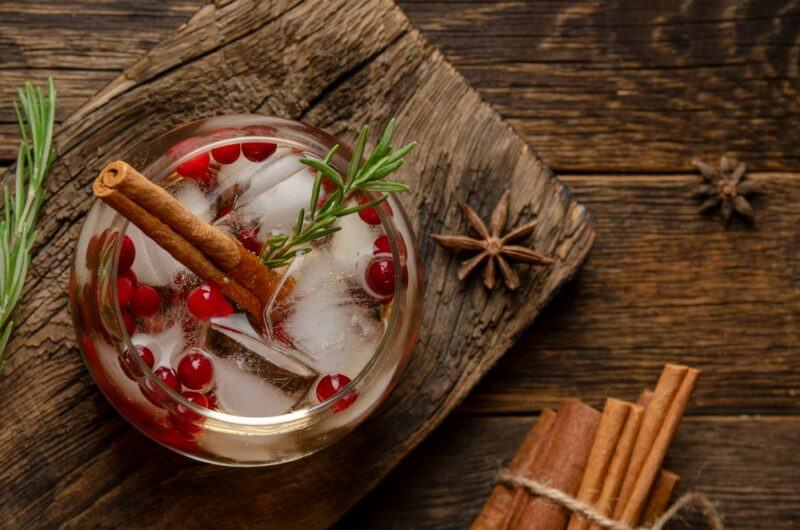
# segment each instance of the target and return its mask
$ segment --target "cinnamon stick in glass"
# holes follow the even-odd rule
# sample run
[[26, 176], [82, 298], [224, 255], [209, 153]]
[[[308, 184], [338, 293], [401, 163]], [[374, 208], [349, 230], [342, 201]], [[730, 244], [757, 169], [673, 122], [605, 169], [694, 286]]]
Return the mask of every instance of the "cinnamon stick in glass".
[[[576, 496], [577, 499], [590, 505], [595, 505], [599, 498], [613, 458], [632, 408], [632, 404], [610, 397], [606, 402], [589, 457], [586, 469]], [[573, 513], [568, 523], [567, 530], [587, 530], [591, 523], [581, 515]]]
[[650, 526], [659, 517], [664, 513], [679, 481], [679, 476], [670, 471], [661, 468], [654, 484], [648, 500], [645, 506], [641, 519], [641, 523], [645, 526]]
[[[568, 400], [560, 406], [554, 420], [543, 441], [536, 452], [536, 456], [533, 460], [533, 466], [527, 476], [546, 485], [560, 490], [569, 495], [576, 495], [588, 461], [589, 455], [600, 420], [601, 414], [593, 408], [577, 400]], [[506, 528], [532, 530], [550, 530], [564, 528], [568, 515], [567, 510], [545, 499], [521, 490], [522, 494], [521, 502], [514, 506]]]
[[125, 162], [117, 161], [109, 164], [103, 169], [94, 182], [93, 187], [94, 194], [124, 216], [180, 262], [205, 281], [214, 283], [230, 298], [247, 311], [260, 318], [263, 307], [270, 299], [280, 281], [280, 277], [273, 271], [261, 263], [259, 258], [245, 249], [241, 244], [193, 214], [164, 189], [146, 178]]
[[[472, 530], [492, 530], [501, 528], [513, 502], [515, 491], [513, 487], [499, 482], [493, 490], [488, 500], [472, 525]], [[509, 472], [517, 474], [526, 474], [527, 470], [534, 464], [532, 460], [557, 414], [551, 409], [544, 409], [509, 465]]]

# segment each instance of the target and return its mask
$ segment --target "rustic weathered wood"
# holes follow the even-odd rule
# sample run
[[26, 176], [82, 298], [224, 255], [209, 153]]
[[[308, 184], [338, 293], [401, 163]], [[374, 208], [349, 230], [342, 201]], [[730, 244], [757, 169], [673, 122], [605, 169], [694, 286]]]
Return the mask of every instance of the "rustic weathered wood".
[[[438, 424], [531, 321], [556, 290], [576, 270], [590, 248], [594, 234], [588, 216], [529, 148], [410, 25], [400, 10], [389, 0], [315, 2], [302, 0], [265, 2], [241, 0], [204, 7], [191, 21], [141, 59], [63, 124], [56, 140], [60, 155], [48, 184], [53, 195], [45, 206], [39, 246], [0, 392], [1, 460], [8, 471], [0, 504], [0, 518], [13, 526], [119, 526], [124, 524], [199, 527], [212, 520], [234, 527], [253, 525], [281, 528], [325, 527], [352, 505]], [[81, 216], [90, 204], [88, 185], [105, 161], [120, 158], [134, 161], [135, 145], [181, 123], [214, 114], [255, 111], [299, 119], [350, 138], [362, 122], [381, 123], [396, 115], [400, 124], [398, 144], [416, 137], [421, 143], [400, 177], [413, 185], [413, 192], [403, 198], [420, 238], [420, 251], [427, 270], [424, 322], [415, 352], [400, 385], [377, 416], [334, 447], [299, 462], [265, 470], [242, 471], [200, 465], [167, 453], [131, 430], [101, 399], [82, 368], [72, 336], [66, 306], [67, 269]], [[552, 267], [522, 270], [523, 286], [515, 293], [488, 293], [474, 282], [463, 286], [454, 276], [457, 261], [427, 238], [432, 231], [451, 231], [463, 226], [457, 203], [467, 200], [484, 216], [507, 186], [513, 189], [510, 223], [539, 218], [533, 240], [537, 249], [558, 259]]]
[[761, 170], [796, 170], [800, 161], [800, 130], [794, 125], [800, 113], [800, 77], [796, 60], [800, 49], [800, 1], [765, 2], [761, 0], [688, 1], [680, 0], [608, 2], [604, 0], [439, 2], [408, 0], [401, 4], [415, 24], [442, 50], [473, 85], [513, 124], [555, 170], [673, 171], [690, 169], [692, 156], [729, 150]]
[[[509, 462], [534, 421], [526, 417], [494, 417], [454, 416], [445, 421], [439, 429], [404, 461], [373, 493], [334, 527], [338, 530], [383, 529], [453, 530], [467, 528], [477, 515], [491, 491], [498, 471]], [[756, 528], [797, 529], [800, 498], [797, 494], [797, 470], [800, 465], [800, 417], [743, 417], [737, 418], [708, 416], [685, 418], [670, 451], [668, 467], [681, 475], [680, 491], [693, 488], [706, 494], [717, 502], [725, 517], [726, 528], [748, 530]], [[669, 528], [705, 528], [696, 518], [688, 517], [691, 527], [677, 522]], [[635, 398], [635, 393], [623, 397]]]
[[[452, 1], [400, 0], [400, 5], [425, 35], [442, 48], [451, 61], [554, 168], [576, 170], [670, 171], [690, 169], [691, 156], [729, 149], [761, 170], [795, 170], [800, 163], [800, 131], [792, 125], [798, 120], [800, 83], [796, 58], [799, 50], [800, 4], [797, 0], [770, 2], [756, 0], [629, 2], [595, 0], [547, 1]], [[0, 3], [0, 63], [10, 63], [15, 68], [69, 68], [61, 74], [81, 83], [80, 77], [95, 68], [122, 68], [166, 34], [165, 27], [175, 27], [206, 0], [133, 1], [111, 3], [86, 0], [35, 3], [19, 0]], [[4, 102], [15, 84], [0, 74], [0, 97]], [[0, 140], [0, 152], [4, 158], [12, 154], [12, 136]], [[79, 91], [90, 94], [99, 86], [88, 77]], [[72, 113], [79, 101], [71, 96], [70, 107], [64, 107], [64, 118]], [[0, 107], [3, 120], [11, 115]], [[29, 23], [27, 31], [19, 31], [20, 25]], [[34, 71], [33, 76], [39, 79], [45, 73]]]
[[[608, 393], [633, 398], [667, 360], [691, 358], [705, 369], [694, 409], [733, 414], [770, 409], [770, 414], [797, 411], [798, 302], [790, 297], [797, 284], [797, 175], [758, 175], [770, 182], [768, 194], [756, 199], [757, 231], [735, 223], [725, 232], [715, 218], [697, 217], [688, 198], [690, 161], [694, 155], [715, 157], [732, 145], [753, 169], [798, 169], [796, 106], [797, 2], [681, 2], [609, 2], [574, 0], [566, 2], [398, 1], [408, 16], [515, 126], [552, 167], [585, 171], [607, 168], [628, 174], [573, 176], [565, 179], [597, 219], [599, 238], [588, 263], [461, 410], [526, 413], [575, 395], [599, 405]], [[0, 0], [0, 166], [15, 156], [17, 134], [8, 103], [17, 84], [24, 79], [42, 80], [52, 72], [60, 83], [59, 118], [66, 118], [97, 90], [201, 7], [207, 0], [53, 0], [43, 1]], [[367, 498], [341, 528], [360, 522], [362, 527], [464, 528], [487, 499], [489, 476], [513, 454], [527, 429], [525, 419], [464, 416], [448, 422], [383, 488]], [[798, 462], [773, 456], [796, 454], [789, 436], [799, 429], [795, 417], [777, 416], [751, 423], [730, 418], [730, 429], [716, 428], [717, 417], [693, 416], [679, 430], [679, 451], [699, 455], [684, 465], [685, 489], [698, 474], [715, 497], [723, 496], [722, 509], [734, 527], [795, 527], [798, 509], [792, 500]], [[87, 381], [86, 371], [70, 358], [62, 377], [44, 376], [51, 389], [42, 400], [79, 399], [79, 410], [51, 409], [50, 415], [70, 413], [78, 424], [50, 429], [44, 439], [82, 435], [117, 456], [60, 476], [57, 453], [31, 438], [20, 444], [19, 452], [40, 459], [27, 478], [38, 492], [52, 491], [50, 499], [76, 501], [76, 512], [88, 504], [73, 492], [86, 486], [77, 477], [91, 477], [98, 491], [111, 489], [138, 465], [133, 459], [168, 458], [167, 473], [179, 470], [166, 451], [136, 452], [141, 436], [124, 426]], [[61, 338], [71, 332], [63, 312], [46, 331], [39, 330], [26, 346], [42, 349], [31, 362], [36, 373], [51, 374], [66, 358], [50, 353]], [[74, 236], [81, 214], [61, 197], [49, 230]], [[38, 279], [67, 266], [71, 257], [55, 251], [35, 266]], [[139, 481], [148, 496], [170, 486], [153, 466], [151, 483]], [[4, 400], [16, 399], [18, 379], [0, 380]], [[703, 479], [706, 460], [715, 464], [715, 476]], [[85, 196], [72, 185], [72, 201], [81, 202]], [[681, 442], [689, 424], [698, 437]], [[55, 302], [37, 302], [36, 308], [57, 309]], [[31, 487], [14, 498], [22, 506]], [[37, 502], [27, 509], [34, 513], [47, 503]], [[49, 421], [48, 413], [38, 412], [37, 421]], [[55, 288], [39, 281], [32, 289]], [[648, 288], [628, 293], [640, 282]], [[725, 465], [739, 471], [725, 476]]]
[[564, 178], [597, 218], [598, 238], [590, 258], [580, 274], [471, 395], [461, 410], [488, 412], [524, 412], [554, 405], [566, 397], [578, 396], [599, 407], [607, 395], [632, 395], [652, 384], [653, 376], [665, 362], [678, 360], [703, 369], [703, 378], [693, 396], [692, 409], [750, 411], [774, 408], [799, 411], [800, 374], [797, 369], [800, 267], [796, 226], [800, 226], [800, 174], [752, 174], [763, 185], [764, 193], [754, 199], [757, 223], [753, 228], [737, 219], [725, 230], [718, 214], [699, 215], [689, 193], [699, 176], [593, 176]]

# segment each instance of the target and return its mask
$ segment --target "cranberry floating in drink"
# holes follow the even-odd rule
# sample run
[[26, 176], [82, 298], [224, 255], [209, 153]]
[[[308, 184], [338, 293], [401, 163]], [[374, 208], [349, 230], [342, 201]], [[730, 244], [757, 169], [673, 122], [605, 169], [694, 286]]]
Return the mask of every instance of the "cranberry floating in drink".
[[127, 419], [147, 435], [178, 452], [209, 462], [242, 465], [266, 465], [292, 460], [318, 450], [349, 432], [375, 409], [393, 387], [414, 343], [421, 305], [421, 269], [411, 226], [394, 193], [408, 188], [391, 180], [414, 144], [392, 148], [393, 121], [375, 146], [367, 146], [365, 129], [352, 149], [323, 132], [292, 121], [250, 115], [210, 118], [167, 133], [142, 150], [130, 153], [129, 160], [144, 161], [134, 168], [122, 162], [110, 163], [95, 181], [94, 192], [100, 199], [89, 213], [78, 244], [71, 286], [73, 315], [89, 369], [104, 393]]

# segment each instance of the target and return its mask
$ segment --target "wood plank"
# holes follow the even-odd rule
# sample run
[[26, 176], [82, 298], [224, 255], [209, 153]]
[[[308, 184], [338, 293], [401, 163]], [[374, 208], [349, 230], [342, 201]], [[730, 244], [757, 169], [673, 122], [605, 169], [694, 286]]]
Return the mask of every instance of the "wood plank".
[[416, 26], [443, 51], [464, 76], [511, 123], [555, 170], [650, 171], [689, 170], [692, 157], [729, 151], [761, 170], [796, 170], [800, 161], [800, 130], [794, 126], [800, 113], [800, 78], [796, 58], [800, 50], [800, 1], [729, 0], [687, 3], [681, 0], [653, 2], [607, 2], [602, 0], [544, 1], [441, 1], [405, 0], [400, 3]]
[[719, 216], [696, 214], [696, 202], [689, 195], [699, 176], [611, 176], [569, 177], [564, 179], [595, 216], [599, 239], [585, 267], [537, 323], [521, 338], [463, 405], [463, 410], [491, 413], [526, 412], [552, 406], [564, 398], [578, 396], [598, 406], [608, 394], [634, 398], [665, 362], [679, 360], [704, 370], [693, 401], [694, 409], [754, 411], [771, 408], [798, 411], [800, 387], [797, 353], [800, 324], [800, 264], [797, 229], [800, 224], [800, 174], [758, 174], [751, 176], [762, 184], [765, 192], [753, 200], [757, 221], [753, 228], [736, 219], [726, 231]]
[[[59, 157], [48, 184], [54, 194], [44, 207], [41, 234], [15, 336], [9, 346], [7, 374], [0, 389], [0, 458], [8, 469], [7, 487], [0, 495], [0, 518], [13, 526], [116, 526], [129, 523], [197, 527], [209, 525], [316, 528], [328, 526], [383, 476], [440, 422], [531, 321], [587, 254], [594, 235], [586, 212], [521, 140], [410, 25], [400, 10], [389, 0], [318, 2], [297, 0], [269, 2], [237, 1], [204, 7], [191, 21], [125, 72], [64, 123], [58, 136]], [[415, 136], [421, 143], [400, 174], [414, 189], [402, 199], [420, 236], [420, 253], [426, 265], [425, 323], [407, 370], [379, 414], [335, 446], [301, 461], [269, 469], [247, 471], [201, 465], [165, 452], [127, 427], [96, 392], [78, 358], [63, 290], [80, 221], [90, 202], [88, 185], [104, 162], [132, 154], [135, 146], [180, 123], [219, 113], [259, 111], [301, 119], [351, 139], [362, 122], [382, 123], [395, 114], [401, 125], [395, 140], [401, 144]], [[462, 286], [453, 274], [459, 261], [432, 243], [430, 232], [461, 230], [465, 226], [456, 204], [467, 200], [486, 216], [506, 186], [514, 187], [510, 217], [512, 224], [538, 213], [535, 247], [559, 258], [553, 267], [523, 271], [524, 288], [515, 294], [486, 292], [480, 285]], [[141, 496], [147, 486], [158, 495]]]
[[[446, 420], [439, 430], [418, 448], [373, 492], [335, 526], [335, 530], [379, 528], [384, 530], [414, 528], [443, 530], [467, 528], [477, 515], [491, 491], [494, 479], [501, 467], [507, 465], [532, 424], [532, 419], [527, 417], [480, 417], [455, 415]], [[684, 419], [668, 456], [667, 467], [682, 476], [678, 494], [692, 488], [709, 496], [722, 512], [728, 529], [795, 528], [800, 507], [796, 471], [800, 466], [800, 417], [689, 417]], [[697, 518], [687, 517], [691, 528], [705, 528]], [[669, 528], [685, 528], [690, 527], [677, 523]]]
[[[460, 72], [501, 112], [553, 168], [574, 171], [670, 171], [690, 169], [691, 158], [729, 151], [761, 170], [794, 170], [800, 161], [800, 131], [790, 125], [798, 120], [800, 80], [794, 58], [800, 48], [800, 3], [726, 0], [712, 4], [695, 3], [683, 9], [679, 0], [656, 3], [616, 3], [588, 0], [526, 2], [400, 0], [401, 6], [424, 35], [441, 47]], [[205, 1], [191, 0], [105, 2], [88, 0], [36, 3], [2, 0], [0, 8], [0, 64], [16, 68], [75, 68], [74, 74], [94, 68], [121, 69], [162, 38]], [[71, 115], [82, 98], [64, 89], [63, 116]], [[77, 94], [91, 93], [105, 84], [91, 71]], [[8, 101], [16, 84], [0, 75], [0, 101]], [[0, 137], [0, 160], [7, 160], [14, 147]], [[8, 111], [0, 106], [0, 120], [8, 119]], [[43, 79], [35, 70], [29, 76]], [[17, 31], [24, 22], [27, 31]]]
[[1, 0], [0, 5], [0, 163], [15, 159], [18, 140], [16, 121], [11, 103], [16, 94], [16, 88], [28, 80], [41, 85], [51, 75], [56, 79], [59, 96], [57, 115], [58, 122], [71, 115], [101, 88], [191, 16], [206, 0], [123, 0], [112, 2], [101, 0], [37, 1]]

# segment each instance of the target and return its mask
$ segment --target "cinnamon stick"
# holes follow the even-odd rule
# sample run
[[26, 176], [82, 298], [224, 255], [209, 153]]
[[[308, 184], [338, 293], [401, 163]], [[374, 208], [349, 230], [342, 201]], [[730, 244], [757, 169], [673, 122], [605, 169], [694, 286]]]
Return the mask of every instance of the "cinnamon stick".
[[648, 526], [664, 513], [679, 481], [679, 476], [670, 471], [661, 468], [651, 491], [650, 496], [645, 506], [641, 520], [643, 525]]
[[[666, 413], [662, 424], [645, 458], [626, 504], [620, 520], [625, 523], [635, 526], [639, 522], [650, 492], [665, 458], [666, 453], [688, 405], [689, 400], [700, 372], [694, 368], [682, 367], [686, 369], [683, 377]], [[658, 388], [656, 388], [653, 399], [648, 407], [648, 411], [655, 404], [658, 397]]]
[[688, 371], [688, 367], [671, 364], [667, 364], [663, 370], [649, 403], [645, 410], [641, 428], [635, 444], [628, 468], [620, 490], [619, 497], [613, 515], [614, 519], [620, 519], [632, 493], [645, 461], [662, 426], [670, 406], [684, 377]]
[[93, 185], [94, 194], [124, 216], [175, 258], [203, 280], [217, 284], [226, 296], [254, 315], [260, 317], [263, 307], [270, 299], [280, 281], [280, 277], [273, 271], [261, 263], [258, 257], [246, 250], [241, 244], [193, 214], [164, 189], [146, 178], [125, 162], [117, 161], [107, 165], [98, 176]]
[[[560, 406], [551, 426], [538, 449], [528, 476], [547, 485], [558, 489], [569, 495], [576, 494], [583, 476], [601, 416], [597, 410], [577, 400], [568, 400]], [[564, 528], [568, 514], [567, 510], [546, 499], [523, 492], [521, 502], [516, 506], [512, 506], [512, 512], [507, 527], [514, 529], [537, 530], [548, 530]]]
[[636, 404], [641, 406], [645, 409], [652, 399], [653, 395], [653, 391], [648, 389], [644, 389], [637, 400]]
[[[617, 497], [629, 463], [631, 454], [641, 425], [644, 410], [640, 405], [629, 404], [630, 408], [624, 426], [617, 443], [599, 494], [595, 504], [596, 511], [608, 517], [614, 510]], [[599, 526], [592, 525], [590, 530], [601, 530]]]
[[[610, 397], [606, 402], [603, 413], [592, 447], [585, 472], [578, 490], [577, 499], [590, 505], [594, 505], [599, 497], [613, 457], [629, 415], [632, 408], [632, 404]], [[590, 525], [589, 521], [579, 514], [573, 513], [566, 530], [586, 530]]]
[[[501, 528], [514, 499], [515, 491], [512, 487], [502, 483], [498, 483], [493, 490], [488, 500], [472, 525], [472, 530], [492, 530]], [[513, 473], [524, 474], [533, 464], [532, 459], [557, 414], [551, 409], [545, 409], [529, 432], [510, 464], [509, 471]]]

